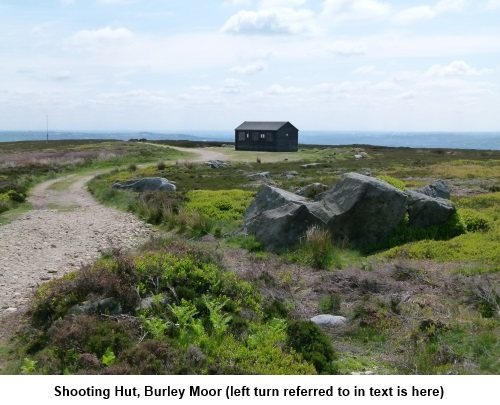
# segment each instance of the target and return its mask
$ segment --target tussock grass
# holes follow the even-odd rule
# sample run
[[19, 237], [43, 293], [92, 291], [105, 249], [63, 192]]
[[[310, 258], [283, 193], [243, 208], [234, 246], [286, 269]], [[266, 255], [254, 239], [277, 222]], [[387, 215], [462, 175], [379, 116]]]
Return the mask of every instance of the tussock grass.
[[301, 264], [310, 266], [316, 269], [321, 269], [342, 268], [342, 261], [337, 249], [334, 245], [330, 234], [328, 231], [323, 229], [318, 226], [314, 225], [307, 230], [297, 249], [290, 254], [290, 259]]

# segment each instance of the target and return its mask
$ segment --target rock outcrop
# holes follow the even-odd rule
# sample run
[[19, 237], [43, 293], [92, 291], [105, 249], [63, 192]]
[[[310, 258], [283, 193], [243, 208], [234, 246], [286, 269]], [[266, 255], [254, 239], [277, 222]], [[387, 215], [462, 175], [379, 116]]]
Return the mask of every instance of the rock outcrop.
[[328, 231], [334, 240], [347, 240], [351, 246], [359, 248], [373, 247], [383, 242], [396, 227], [401, 223], [408, 211], [411, 227], [425, 227], [446, 222], [455, 209], [451, 203], [441, 198], [435, 198], [412, 191], [404, 192], [381, 180], [356, 173], [349, 173], [342, 176], [334, 187], [316, 196], [314, 200], [267, 185], [262, 187], [244, 215], [244, 231], [255, 235], [266, 247], [271, 249], [291, 247], [297, 245], [311, 226], [316, 225]]
[[147, 178], [136, 179], [117, 183], [113, 184], [112, 188], [122, 190], [131, 190], [136, 192], [153, 191], [176, 191], [176, 186], [165, 178], [157, 177], [145, 177]]

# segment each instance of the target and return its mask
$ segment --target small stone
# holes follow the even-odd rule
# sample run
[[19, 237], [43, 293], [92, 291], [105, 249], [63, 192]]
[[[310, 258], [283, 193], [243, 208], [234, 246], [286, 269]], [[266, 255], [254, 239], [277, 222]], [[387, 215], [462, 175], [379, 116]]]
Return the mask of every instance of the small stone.
[[347, 321], [345, 317], [326, 314], [323, 314], [315, 316], [310, 320], [318, 325], [340, 326], [344, 325]]

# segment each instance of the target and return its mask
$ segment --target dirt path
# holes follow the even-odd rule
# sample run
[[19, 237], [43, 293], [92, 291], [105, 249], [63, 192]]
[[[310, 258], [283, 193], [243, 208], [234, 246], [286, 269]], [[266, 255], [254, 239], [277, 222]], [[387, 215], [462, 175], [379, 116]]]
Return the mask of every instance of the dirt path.
[[169, 145], [165, 145], [153, 143], [148, 143], [154, 146], [174, 149], [183, 152], [189, 153], [196, 156], [188, 159], [184, 159], [194, 162], [201, 162], [217, 160], [227, 160], [228, 156], [226, 154], [205, 148], [186, 148]]
[[149, 226], [136, 219], [133, 215], [100, 205], [86, 190], [85, 185], [93, 176], [72, 175], [45, 182], [37, 186], [29, 199], [34, 209], [24, 214], [12, 223], [0, 227], [0, 344], [9, 338], [20, 314], [25, 310], [33, 291], [42, 283], [76, 269], [95, 260], [105, 251], [115, 248], [131, 248], [148, 239], [152, 232]]

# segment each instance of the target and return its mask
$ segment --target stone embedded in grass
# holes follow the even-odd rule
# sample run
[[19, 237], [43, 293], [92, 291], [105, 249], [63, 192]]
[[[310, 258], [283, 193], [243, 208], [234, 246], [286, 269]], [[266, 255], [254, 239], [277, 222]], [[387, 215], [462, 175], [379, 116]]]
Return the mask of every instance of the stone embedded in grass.
[[205, 165], [207, 165], [214, 169], [227, 168], [231, 167], [230, 166], [230, 165], [226, 163], [219, 160], [215, 160], [211, 161], [205, 162]]
[[299, 175], [300, 174], [296, 171], [287, 171], [283, 173], [282, 176], [288, 179], [294, 178], [294, 177]]
[[262, 178], [267, 179], [271, 177], [270, 172], [261, 172], [259, 173], [249, 174], [248, 177], [252, 180], [258, 179]]
[[74, 305], [67, 311], [66, 318], [71, 319], [77, 315], [84, 314], [90, 315], [93, 314], [98, 313], [116, 316], [122, 314], [122, 308], [120, 302], [116, 299], [112, 297], [108, 297], [110, 298], [105, 298], [98, 301], [85, 301], [80, 304]]
[[176, 186], [171, 182], [165, 178], [157, 177], [146, 177], [144, 178], [131, 180], [117, 183], [113, 184], [112, 188], [120, 190], [131, 190], [136, 192], [153, 191], [176, 191]]
[[332, 326], [341, 326], [347, 323], [347, 319], [346, 318], [342, 316], [338, 316], [327, 314], [321, 314], [315, 316], [311, 318], [311, 321], [318, 325], [323, 326], [321, 325]]

